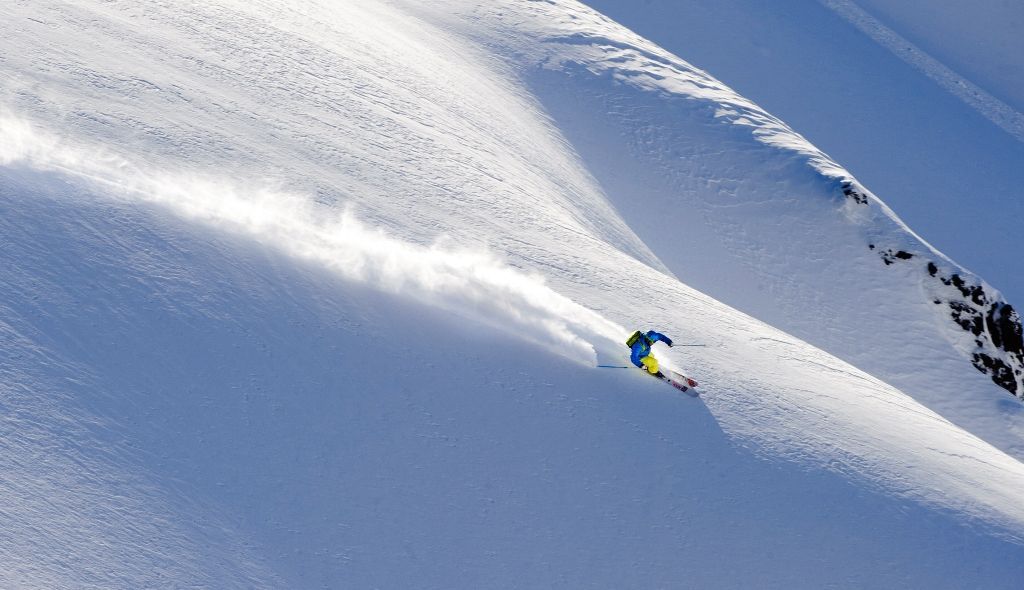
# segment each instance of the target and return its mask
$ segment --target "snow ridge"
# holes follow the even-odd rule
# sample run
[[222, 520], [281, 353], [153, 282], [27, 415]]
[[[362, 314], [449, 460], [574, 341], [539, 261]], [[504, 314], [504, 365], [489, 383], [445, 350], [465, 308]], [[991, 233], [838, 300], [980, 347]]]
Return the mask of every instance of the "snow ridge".
[[[1009, 393], [1024, 401], [1024, 356], [1015, 344], [1022, 329], [1020, 317], [997, 290], [932, 247], [912, 230], [884, 202], [854, 178], [852, 174], [780, 120], [703, 71], [591, 9], [571, 0], [532, 3], [515, 8], [515, 29], [532, 37], [531, 44], [507, 32], [513, 20], [504, 8], [478, 7], [456, 0], [449, 3], [474, 16], [458, 24], [471, 35], [491, 40], [504, 37], [510, 59], [526, 68], [537, 67], [566, 73], [609, 78], [620, 84], [662, 97], [667, 104], [679, 99], [698, 104], [691, 109], [707, 120], [747, 131], [756, 142], [780, 149], [780, 159], [804, 164], [818, 176], [818, 194], [831, 199], [844, 199], [851, 205], [842, 207], [844, 218], [863, 233], [861, 242], [865, 252], [877, 250], [887, 267], [894, 260], [884, 252], [906, 252], [915, 256], [914, 278], [924, 293], [939, 293], [946, 304], [936, 308], [937, 317], [946, 324], [945, 337], [954, 343], [962, 358]], [[959, 319], [961, 309], [983, 304], [976, 315], [993, 317], [984, 326], [1002, 326], [998, 335], [985, 327], [972, 346], [963, 346], [964, 331], [974, 332]], [[970, 285], [970, 292], [946, 289], [952, 280]], [[433, 19], [452, 22], [450, 13], [432, 14]], [[936, 265], [944, 269], [945, 280], [928, 270]], [[973, 301], [975, 289], [983, 292], [984, 304]], [[669, 176], [677, 172], [668, 163], [660, 173]], [[509, 22], [505, 32], [492, 23]], [[661, 149], [672, 150], [672, 141], [665, 140]], [[649, 134], [656, 136], [662, 131], [655, 128]]]

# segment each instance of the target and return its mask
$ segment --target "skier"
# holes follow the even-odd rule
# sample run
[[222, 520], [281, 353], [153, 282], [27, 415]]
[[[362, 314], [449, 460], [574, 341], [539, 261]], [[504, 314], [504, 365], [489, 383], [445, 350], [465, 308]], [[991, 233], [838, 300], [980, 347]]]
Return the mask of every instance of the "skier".
[[645, 333], [637, 331], [626, 341], [626, 345], [631, 348], [631, 362], [638, 367], [659, 378], [665, 379], [665, 375], [660, 371], [657, 359], [651, 353], [651, 348], [654, 343], [658, 341], [662, 341], [670, 347], [673, 345], [672, 340], [663, 334], [651, 330]]

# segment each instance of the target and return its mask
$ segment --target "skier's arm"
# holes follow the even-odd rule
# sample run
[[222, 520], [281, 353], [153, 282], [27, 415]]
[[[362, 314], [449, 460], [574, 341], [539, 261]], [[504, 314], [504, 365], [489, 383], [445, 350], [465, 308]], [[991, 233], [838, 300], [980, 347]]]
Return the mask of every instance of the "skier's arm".
[[673, 343], [670, 338], [660, 333], [656, 332], [652, 330], [647, 332], [647, 337], [653, 341], [661, 341], [665, 343], [671, 347]]

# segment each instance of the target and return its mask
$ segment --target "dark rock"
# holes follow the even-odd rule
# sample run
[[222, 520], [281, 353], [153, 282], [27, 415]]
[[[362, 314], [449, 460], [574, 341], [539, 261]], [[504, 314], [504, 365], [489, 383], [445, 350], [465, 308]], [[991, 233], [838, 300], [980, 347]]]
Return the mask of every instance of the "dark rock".
[[957, 324], [961, 326], [964, 330], [969, 331], [976, 336], [980, 336], [984, 330], [984, 320], [981, 313], [968, 304], [958, 301], [952, 301], [948, 304], [952, 310], [951, 316]]
[[[890, 248], [880, 254], [883, 260], [886, 265], [890, 265], [896, 260], [907, 260], [912, 259], [914, 255], [903, 250], [894, 251]], [[873, 244], [868, 246], [873, 249]]]
[[1020, 318], [1012, 305], [995, 303], [990, 307], [985, 319], [993, 343], [997, 348], [1001, 348], [1012, 354], [1024, 355], [1024, 337]]
[[987, 304], [987, 297], [983, 288], [979, 285], [967, 285], [963, 279], [957, 274], [953, 274], [949, 281], [943, 280], [943, 283], [955, 286], [965, 298], [970, 298], [976, 305], [983, 306]]
[[981, 371], [989, 375], [995, 384], [1006, 389], [1015, 395], [1018, 393], [1018, 386], [1013, 371], [1003, 360], [995, 358], [983, 353], [975, 353], [973, 356], [973, 365]]
[[852, 199], [859, 204], [867, 204], [868, 202], [867, 196], [855, 189], [851, 183], [845, 180], [841, 185], [843, 194], [848, 198]]
[[[941, 275], [936, 264], [929, 261], [927, 268], [929, 275], [938, 279], [942, 284], [955, 288], [963, 298], [956, 298], [948, 301], [951, 317], [958, 326], [974, 335], [977, 350], [973, 355], [973, 365], [979, 370], [989, 375], [996, 384], [1024, 400], [1024, 392], [1018, 382], [1018, 376], [1024, 373], [1024, 332], [1020, 316], [1011, 305], [999, 301], [989, 304], [989, 298], [982, 285], [970, 285], [958, 274], [953, 274], [948, 278]], [[890, 250], [881, 255], [886, 264], [892, 264], [894, 259], [906, 259], [899, 254], [904, 251], [894, 253]], [[939, 305], [942, 299], [934, 298], [934, 302]]]

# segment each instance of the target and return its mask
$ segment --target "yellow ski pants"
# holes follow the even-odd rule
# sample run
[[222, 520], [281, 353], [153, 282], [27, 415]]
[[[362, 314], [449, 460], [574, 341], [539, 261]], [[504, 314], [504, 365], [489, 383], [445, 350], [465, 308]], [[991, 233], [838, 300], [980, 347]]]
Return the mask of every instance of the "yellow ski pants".
[[649, 373], [653, 374], [657, 374], [659, 370], [658, 360], [652, 355], [648, 355], [639, 359], [640, 361], [645, 367]]

